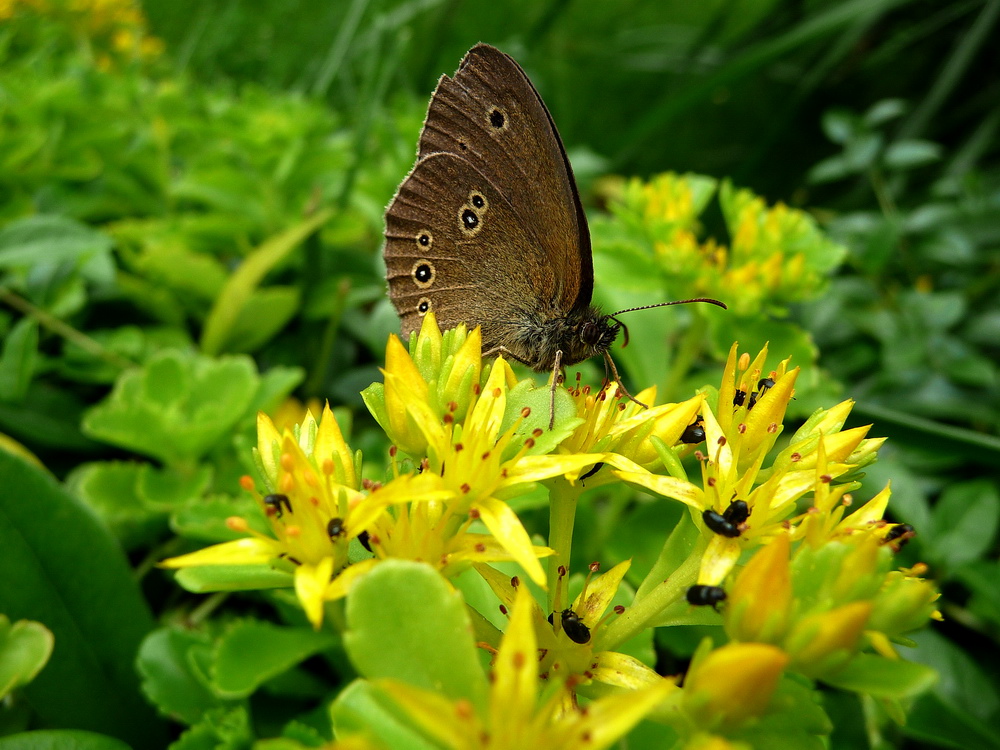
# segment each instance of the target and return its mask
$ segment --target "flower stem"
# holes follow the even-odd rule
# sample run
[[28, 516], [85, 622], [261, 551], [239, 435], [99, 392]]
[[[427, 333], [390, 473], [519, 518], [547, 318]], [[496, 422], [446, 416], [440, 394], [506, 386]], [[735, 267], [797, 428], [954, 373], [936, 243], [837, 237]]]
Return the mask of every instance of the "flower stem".
[[637, 635], [644, 630], [669, 606], [681, 599], [689, 586], [695, 582], [701, 559], [701, 553], [691, 555], [665, 580], [653, 587], [645, 597], [637, 600], [603, 630], [594, 645], [594, 651], [614, 650], [621, 644]]
[[555, 555], [549, 557], [548, 568], [548, 607], [552, 611], [559, 579], [559, 566], [569, 567], [576, 508], [582, 485], [573, 485], [560, 476], [547, 482], [550, 498], [549, 546], [555, 550]]

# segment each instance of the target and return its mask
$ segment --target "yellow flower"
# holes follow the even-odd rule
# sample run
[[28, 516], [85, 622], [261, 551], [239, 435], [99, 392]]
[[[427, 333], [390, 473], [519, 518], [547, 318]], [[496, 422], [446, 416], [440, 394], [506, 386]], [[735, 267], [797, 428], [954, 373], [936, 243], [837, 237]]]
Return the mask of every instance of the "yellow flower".
[[495, 657], [487, 706], [479, 711], [467, 698], [453, 702], [439, 694], [426, 691], [398, 681], [381, 681], [383, 688], [405, 713], [442, 747], [452, 750], [521, 750], [525, 748], [544, 748], [548, 750], [599, 750], [611, 746], [654, 708], [674, 687], [667, 679], [639, 689], [619, 693], [592, 701], [585, 706], [577, 706], [562, 682], [539, 682], [537, 658], [539, 653], [531, 595], [525, 586], [520, 586], [510, 613], [510, 621]]
[[[653, 406], [656, 398], [656, 387], [647, 388], [636, 395], [636, 400], [651, 406], [645, 409], [632, 401], [622, 401], [618, 384], [610, 383], [598, 392], [592, 392], [589, 386], [572, 388], [568, 391], [573, 398], [581, 422], [559, 446], [558, 451], [565, 454], [606, 452], [617, 454], [648, 470], [661, 463], [663, 453], [676, 444], [687, 426], [693, 422], [704, 400], [700, 394], [682, 403]], [[597, 476], [591, 486], [612, 480], [608, 472]]]
[[[697, 579], [700, 584], [717, 585], [730, 573], [743, 552], [783, 532], [797, 500], [812, 491], [835, 500], [855, 485], [847, 484], [834, 488], [831, 482], [873, 458], [875, 447], [863, 439], [867, 428], [839, 432], [850, 409], [850, 402], [815, 414], [767, 468], [763, 467], [782, 429], [782, 423], [799, 369], [789, 369], [787, 360], [768, 373], [764, 368], [767, 352], [766, 345], [752, 362], [747, 355], [737, 357], [737, 347], [734, 343], [726, 365], [715, 408], [706, 402], [701, 408], [706, 438], [704, 452], [698, 451], [702, 473], [701, 486], [676, 476], [660, 476], [618, 463], [614, 474], [623, 480], [687, 504], [708, 540]], [[825, 446], [828, 442], [836, 448], [829, 461]]]
[[[438, 520], [459, 524], [470, 514], [484, 524], [492, 536], [535, 582], [544, 585], [545, 575], [538, 561], [539, 549], [533, 546], [522, 523], [505, 501], [530, 489], [535, 482], [574, 474], [605, 459], [605, 454], [537, 454], [542, 445], [553, 447], [560, 437], [536, 425], [548, 423], [548, 415], [535, 413], [527, 406], [518, 407], [513, 398], [529, 392], [530, 381], [519, 384], [508, 364], [499, 356], [481, 385], [481, 340], [478, 328], [467, 334], [462, 326], [442, 334], [429, 313], [407, 351], [395, 336], [388, 339], [384, 388], [367, 388], [364, 399], [375, 417], [398, 446], [420, 463], [424, 473], [436, 475], [452, 497], [438, 517], [428, 519], [430, 524], [443, 530]], [[445, 553], [444, 545], [435, 552]], [[544, 401], [548, 405], [548, 389]]]
[[[522, 606], [529, 607], [539, 650], [538, 671], [541, 678], [565, 681], [573, 689], [595, 683], [626, 689], [634, 689], [662, 682], [662, 678], [651, 668], [631, 656], [602, 648], [605, 625], [610, 621], [608, 610], [630, 565], [627, 560], [593, 579], [600, 566], [592, 564], [583, 588], [573, 602], [567, 602], [567, 577], [565, 569], [560, 570], [554, 612], [547, 615], [533, 597]], [[476, 565], [477, 570], [509, 613], [525, 585], [487, 565]], [[621, 614], [626, 608], [619, 606], [612, 609], [615, 615]]]
[[310, 622], [318, 628], [322, 621], [324, 604], [331, 578], [348, 564], [348, 543], [370, 527], [389, 505], [419, 501], [442, 501], [451, 496], [434, 475], [404, 476], [385, 487], [373, 486], [370, 493], [360, 492], [356, 465], [361, 459], [350, 451], [329, 408], [325, 409], [319, 425], [309, 413], [301, 426], [280, 435], [267, 415], [258, 415], [258, 446], [255, 456], [269, 492], [261, 497], [249, 476], [244, 478], [243, 487], [254, 494], [270, 524], [272, 536], [252, 530], [244, 518], [230, 518], [229, 525], [232, 529], [249, 533], [250, 537], [223, 543], [161, 562], [162, 567], [175, 568], [206, 566], [274, 566], [292, 573], [291, 582]]
[[[446, 577], [457, 575], [473, 564], [514, 560], [513, 554], [492, 535], [472, 532], [469, 527], [480, 517], [475, 509], [465, 517], [450, 512], [451, 504], [438, 502], [418, 502], [396, 506], [393, 510], [379, 515], [368, 528], [368, 545], [375, 556], [349, 566], [329, 584], [324, 598], [335, 599], [346, 595], [356, 579], [385, 559], [407, 559], [431, 564]], [[547, 547], [531, 546], [531, 555], [536, 559], [553, 553]], [[385, 487], [391, 489], [393, 482], [389, 482]]]

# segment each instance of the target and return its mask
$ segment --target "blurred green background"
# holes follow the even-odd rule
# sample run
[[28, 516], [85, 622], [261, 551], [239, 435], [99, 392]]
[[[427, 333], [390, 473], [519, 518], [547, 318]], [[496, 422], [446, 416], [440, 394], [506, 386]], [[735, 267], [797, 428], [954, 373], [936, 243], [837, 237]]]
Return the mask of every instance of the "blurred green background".
[[[378, 457], [385, 447], [357, 394], [378, 376], [386, 337], [398, 324], [386, 298], [380, 254], [383, 209], [410, 166], [429, 95], [440, 75], [453, 73], [465, 51], [479, 40], [498, 46], [520, 62], [548, 104], [573, 161], [595, 233], [596, 301], [616, 308], [699, 294], [719, 296], [735, 308], [728, 318], [680, 309], [633, 314], [627, 321], [639, 345], [615, 352], [633, 389], [658, 381], [663, 399], [686, 397], [699, 385], [716, 382], [722, 358], [735, 338], [751, 351], [770, 340], [772, 356], [804, 367], [797, 417], [847, 397], [858, 400], [852, 420], [891, 438], [865, 482], [869, 497], [892, 480], [891, 516], [918, 529], [903, 559], [926, 562], [942, 586], [944, 622], [919, 637], [921, 658], [942, 671], [944, 680], [911, 710], [907, 728], [873, 731], [861, 706], [831, 698], [836, 747], [1000, 747], [1000, 600], [998, 550], [1000, 451], [1000, 3], [996, 0], [725, 0], [610, 3], [548, 2], [464, 3], [453, 0], [202, 0], [3, 0], [0, 7], [0, 428], [7, 449], [32, 455], [99, 515], [140, 572], [147, 606], [162, 620], [187, 604], [150, 562], [198, 543], [225, 538], [224, 518], [241, 507], [238, 488], [258, 408], [296, 410], [285, 398], [328, 399], [353, 426], [352, 445]], [[796, 294], [759, 290], [751, 273], [744, 285], [752, 305], [736, 290], [691, 289], [698, 269], [670, 269], [670, 249], [652, 272], [639, 260], [657, 241], [626, 178], [650, 179], [663, 172], [703, 174], [804, 212], [833, 242], [810, 239], [816, 276]], [[705, 201], [686, 226], [700, 241], [730, 245], [735, 235], [732, 201], [709, 199], [715, 184], [706, 181]], [[48, 535], [37, 554], [59, 557]]]

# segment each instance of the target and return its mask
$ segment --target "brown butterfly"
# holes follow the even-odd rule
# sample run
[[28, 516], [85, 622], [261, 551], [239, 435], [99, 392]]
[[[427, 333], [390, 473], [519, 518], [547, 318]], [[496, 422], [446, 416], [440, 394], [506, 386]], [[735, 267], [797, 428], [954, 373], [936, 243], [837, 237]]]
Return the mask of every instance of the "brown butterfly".
[[467, 53], [454, 77], [442, 76], [433, 95], [419, 140], [416, 164], [401, 184], [387, 210], [384, 253], [390, 297], [400, 317], [404, 337], [417, 330], [424, 315], [432, 309], [443, 330], [462, 322], [482, 327], [484, 356], [503, 354], [538, 371], [553, 370], [553, 389], [563, 367], [602, 354], [622, 392], [628, 394], [607, 351], [623, 327], [614, 314], [606, 315], [591, 304], [594, 280], [590, 235], [571, 167], [553, 120], [527, 75], [512, 58], [487, 44], [478, 44]]

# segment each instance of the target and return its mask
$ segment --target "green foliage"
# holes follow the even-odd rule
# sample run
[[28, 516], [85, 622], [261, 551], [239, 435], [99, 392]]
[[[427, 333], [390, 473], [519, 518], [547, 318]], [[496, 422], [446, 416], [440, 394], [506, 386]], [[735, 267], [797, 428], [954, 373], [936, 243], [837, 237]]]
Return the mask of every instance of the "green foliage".
[[[864, 467], [866, 487], [894, 486], [890, 514], [918, 529], [901, 557], [928, 564], [943, 583], [945, 625], [914, 637], [913, 663], [857, 660], [826, 684], [879, 697], [851, 704], [831, 688], [818, 706], [811, 686], [784, 679], [777, 694], [802, 721], [757, 729], [774, 746], [816, 747], [833, 722], [832, 748], [873, 748], [915, 742], [942, 747], [997, 747], [999, 630], [997, 457], [1000, 452], [997, 122], [986, 42], [996, 34], [996, 4], [965, 1], [928, 8], [908, 0], [793, 3], [669, 2], [635, 6], [624, 25], [619, 7], [567, 2], [515, 7], [393, 0], [331, 4], [320, 0], [144, 3], [148, 18], [127, 0], [90, 5], [12, 0], [0, 12], [0, 446], [37, 459], [61, 480], [0, 451], [0, 623], [14, 621], [0, 638], [0, 689], [14, 687], [0, 712], [0, 748], [166, 746], [169, 718], [175, 748], [316, 748], [338, 733], [375, 726], [385, 747], [433, 747], [367, 677], [395, 674], [474, 697], [483, 689], [469, 634], [490, 631], [422, 571], [383, 570], [328, 617], [346, 630], [344, 641], [306, 629], [285, 569], [223, 565], [182, 570], [173, 580], [152, 565], [163, 557], [246, 536], [227, 524], [233, 515], [269, 535], [269, 522], [237, 482], [248, 471], [256, 410], [272, 412], [290, 392], [359, 410], [396, 320], [385, 299], [379, 252], [382, 209], [408, 168], [427, 95], [475, 40], [500, 44], [524, 64], [552, 109], [576, 167], [593, 228], [597, 299], [607, 311], [704, 294], [721, 298], [731, 311], [695, 305], [627, 315], [632, 343], [613, 353], [627, 384], [657, 384], [660, 401], [684, 398], [715, 376], [733, 339], [752, 350], [766, 343], [804, 368], [790, 410], [803, 419], [838, 393], [857, 400], [856, 414], [891, 438], [878, 463]], [[651, 570], [669, 574], [698, 534], [688, 512], [617, 487], [578, 506], [573, 566], [632, 558], [628, 581], [647, 595]], [[656, 629], [657, 659], [679, 672], [703, 633], [719, 633], [717, 615], [682, 607], [663, 612], [662, 623], [705, 621], [686, 635]], [[361, 415], [349, 439], [369, 456], [383, 456], [386, 439]], [[658, 191], [689, 190], [691, 206], [678, 217], [651, 210]], [[512, 504], [530, 529], [544, 531], [538, 492]], [[629, 736], [629, 747], [661, 747], [665, 728], [646, 722]], [[610, 171], [645, 176], [688, 169], [711, 174], [619, 182], [597, 178]], [[728, 277], [705, 260], [724, 249], [734, 273]], [[536, 390], [531, 419], [544, 421], [548, 390]], [[203, 600], [178, 592], [174, 579], [188, 591], [233, 591]], [[600, 364], [581, 365], [586, 382], [600, 381]], [[647, 639], [635, 654], [653, 664]], [[675, 460], [677, 477], [698, 468]], [[56, 642], [44, 664], [45, 631]]]

